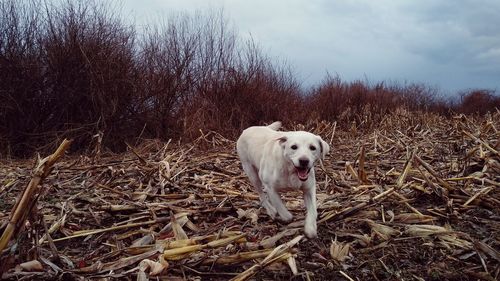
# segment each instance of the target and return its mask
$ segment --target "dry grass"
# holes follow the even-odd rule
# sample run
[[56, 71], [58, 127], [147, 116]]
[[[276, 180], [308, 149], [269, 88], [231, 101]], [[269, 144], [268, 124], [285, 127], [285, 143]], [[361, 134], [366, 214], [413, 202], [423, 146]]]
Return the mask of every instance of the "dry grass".
[[[101, 153], [99, 148], [85, 156], [68, 156], [60, 160], [42, 185], [45, 191], [38, 197], [31, 199], [35, 207], [25, 214], [26, 222], [1, 254], [3, 278], [57, 279], [81, 276], [143, 280], [156, 276], [163, 280], [243, 280], [253, 276], [258, 279], [301, 280], [498, 280], [500, 272], [500, 202], [499, 113], [481, 118], [458, 116], [448, 119], [434, 114], [418, 114], [399, 111], [386, 117], [375, 132], [363, 133], [356, 130], [340, 130], [333, 124], [323, 122], [292, 126], [288, 129], [308, 129], [331, 141], [333, 151], [318, 170], [319, 239], [309, 240], [302, 237], [303, 204], [300, 193], [285, 194], [287, 205], [296, 218], [288, 225], [271, 221], [259, 207], [257, 194], [253, 191], [241, 169], [234, 148], [234, 142], [215, 132], [206, 132], [191, 144], [181, 144], [148, 141], [122, 154]], [[17, 196], [23, 191], [32, 177], [33, 163], [29, 161], [3, 161], [0, 171], [0, 232], [6, 229]]]

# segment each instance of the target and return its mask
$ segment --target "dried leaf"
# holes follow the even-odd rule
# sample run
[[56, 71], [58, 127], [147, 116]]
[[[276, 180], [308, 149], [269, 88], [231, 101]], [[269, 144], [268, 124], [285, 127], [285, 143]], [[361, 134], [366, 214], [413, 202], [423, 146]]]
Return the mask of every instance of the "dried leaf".
[[[177, 221], [176, 217], [173, 215], [171, 215], [171, 226], [174, 233], [174, 236], [176, 240], [184, 240], [188, 239], [188, 237], [184, 230], [183, 231], [182, 227]], [[187, 220], [186, 221], [187, 223]]]
[[364, 247], [370, 246], [372, 238], [367, 234], [360, 235], [358, 234], [350, 234], [350, 236], [355, 237], [360, 245]]
[[32, 261], [25, 262], [20, 264], [19, 266], [21, 270], [26, 271], [43, 271], [44, 269], [41, 263], [37, 260], [30, 260]]
[[289, 257], [288, 257], [287, 261], [290, 268], [293, 274], [294, 275], [298, 275], [298, 269], [296, 263], [295, 257], [293, 255]]
[[238, 209], [237, 211], [238, 217], [239, 219], [244, 218], [245, 218], [249, 219], [252, 224], [257, 224], [258, 218], [258, 210], [254, 209], [250, 209], [246, 210]]
[[134, 241], [131, 245], [131, 247], [138, 247], [140, 246], [151, 245], [153, 241], [154, 243], [154, 237], [152, 234], [148, 234]]
[[335, 240], [336, 241], [332, 241], [332, 243], [330, 247], [330, 255], [333, 260], [337, 262], [343, 263], [348, 257], [349, 253], [350, 245], [349, 243], [342, 243]]
[[151, 276], [155, 276], [161, 273], [168, 268], [169, 264], [165, 261], [162, 263], [150, 260], [151, 259], [145, 259], [140, 262], [139, 266], [139, 270], [143, 272], [145, 272], [149, 270], [149, 275]]

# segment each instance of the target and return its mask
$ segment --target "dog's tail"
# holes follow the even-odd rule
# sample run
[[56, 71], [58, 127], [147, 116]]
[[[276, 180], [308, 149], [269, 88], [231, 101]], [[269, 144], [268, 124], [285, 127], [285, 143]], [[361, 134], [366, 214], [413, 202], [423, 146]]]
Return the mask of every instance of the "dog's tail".
[[276, 131], [280, 129], [282, 125], [283, 124], [279, 121], [277, 121], [267, 126], [269, 128]]

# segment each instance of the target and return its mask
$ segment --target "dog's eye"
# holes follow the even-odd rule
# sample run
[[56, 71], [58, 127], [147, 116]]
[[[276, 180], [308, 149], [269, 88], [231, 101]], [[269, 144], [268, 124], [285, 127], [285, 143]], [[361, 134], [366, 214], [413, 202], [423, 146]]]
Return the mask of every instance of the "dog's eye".
[[296, 150], [298, 148], [297, 145], [292, 145], [291, 148], [292, 150]]
[[308, 148], [310, 148], [310, 150], [315, 151], [316, 149], [316, 147], [312, 145]]

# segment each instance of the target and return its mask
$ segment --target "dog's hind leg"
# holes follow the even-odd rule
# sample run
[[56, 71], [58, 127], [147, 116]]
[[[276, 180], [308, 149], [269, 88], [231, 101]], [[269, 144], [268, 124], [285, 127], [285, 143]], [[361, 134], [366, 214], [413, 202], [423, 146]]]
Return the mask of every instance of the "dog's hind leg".
[[242, 165], [245, 172], [249, 178], [250, 181], [255, 188], [259, 195], [260, 199], [260, 204], [265, 208], [268, 215], [273, 219], [275, 219], [277, 212], [276, 208], [270, 203], [268, 196], [266, 192], [264, 192], [263, 185], [259, 177], [257, 170], [252, 165], [248, 164], [244, 161], [243, 161]]

